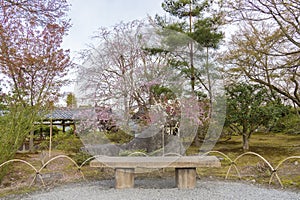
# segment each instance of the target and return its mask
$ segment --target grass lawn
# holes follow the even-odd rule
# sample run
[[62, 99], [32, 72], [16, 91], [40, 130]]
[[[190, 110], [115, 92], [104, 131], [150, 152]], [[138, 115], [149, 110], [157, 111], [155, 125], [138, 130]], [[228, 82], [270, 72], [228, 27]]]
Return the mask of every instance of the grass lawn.
[[[300, 156], [300, 135], [274, 134], [269, 134], [257, 133], [252, 135], [250, 142], [250, 151], [258, 154], [265, 158], [274, 168], [284, 159], [291, 156]], [[257, 183], [268, 183], [272, 172], [267, 164], [260, 158], [254, 155], [246, 155], [237, 160], [236, 164], [243, 180], [245, 180]], [[278, 169], [277, 173], [281, 180], [284, 187], [300, 188], [300, 158], [296, 159], [291, 159], [283, 163]], [[242, 136], [232, 136], [230, 140], [226, 141], [219, 141], [212, 150], [215, 151], [219, 151], [227, 155], [231, 160], [235, 160], [240, 155], [244, 153], [242, 146]], [[205, 177], [224, 178], [231, 163], [229, 160], [225, 159], [222, 162], [222, 169], [199, 169], [198, 172], [201, 177]], [[236, 171], [232, 167], [228, 179], [238, 179]], [[190, 147], [188, 150], [188, 154], [194, 154], [199, 152], [199, 149], [195, 147]], [[276, 185], [280, 186], [276, 178], [274, 177], [271, 185]], [[209, 155], [215, 155], [223, 158], [223, 156], [217, 153], [212, 153]]]

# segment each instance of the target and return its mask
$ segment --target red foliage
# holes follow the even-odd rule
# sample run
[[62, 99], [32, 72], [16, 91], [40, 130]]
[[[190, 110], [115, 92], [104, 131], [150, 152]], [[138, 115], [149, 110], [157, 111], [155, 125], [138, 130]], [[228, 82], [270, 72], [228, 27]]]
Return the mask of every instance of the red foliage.
[[58, 95], [58, 91], [64, 82], [63, 78], [72, 64], [70, 60], [69, 51], [62, 49], [61, 45], [63, 37], [70, 27], [69, 19], [66, 18], [66, 14], [69, 9], [68, 3], [64, 0], [33, 0], [29, 1], [7, 0], [0, 0], [0, 65], [1, 73], [8, 77], [10, 82], [10, 90], [15, 94], [16, 100], [20, 101], [25, 105], [33, 105], [53, 101]]

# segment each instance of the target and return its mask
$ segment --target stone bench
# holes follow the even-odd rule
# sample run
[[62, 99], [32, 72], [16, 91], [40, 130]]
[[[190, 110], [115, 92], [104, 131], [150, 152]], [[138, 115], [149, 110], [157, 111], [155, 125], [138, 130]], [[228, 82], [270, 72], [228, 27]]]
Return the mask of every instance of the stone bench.
[[175, 168], [175, 179], [177, 188], [182, 189], [193, 189], [196, 184], [196, 168], [203, 167], [221, 167], [220, 161], [214, 156], [184, 156], [180, 157], [176, 156], [167, 156], [163, 157], [99, 157], [91, 162], [90, 165], [92, 167], [109, 167], [115, 169], [115, 188], [119, 189], [128, 188], [134, 188], [134, 173], [136, 168], [158, 169], [165, 168]]

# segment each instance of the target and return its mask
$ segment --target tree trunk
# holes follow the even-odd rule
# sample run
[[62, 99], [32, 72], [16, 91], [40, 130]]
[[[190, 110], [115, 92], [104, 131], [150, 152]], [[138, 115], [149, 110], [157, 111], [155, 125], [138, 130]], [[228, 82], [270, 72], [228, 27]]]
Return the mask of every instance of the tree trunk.
[[[191, 88], [193, 95], [195, 91], [195, 75], [194, 60], [193, 43], [194, 42], [190, 42], [190, 62], [191, 78]], [[189, 6], [190, 11], [189, 22], [189, 31], [191, 34], [193, 30], [192, 23], [192, 5], [191, 2]]]
[[243, 149], [244, 151], [248, 151], [249, 149], [249, 139], [247, 135], [245, 134], [243, 134]]
[[[194, 61], [193, 42], [190, 42], [190, 61], [191, 79], [191, 90], [192, 94], [195, 94], [195, 74]], [[192, 33], [193, 29], [192, 22], [193, 24], [192, 13], [192, 2], [190, 2], [189, 6], [189, 10], [190, 14], [189, 17], [189, 32]], [[194, 143], [196, 147], [200, 147], [199, 134], [197, 130], [194, 140]]]
[[199, 135], [198, 130], [197, 132], [194, 139], [194, 144], [196, 147], [200, 147]]
[[29, 147], [29, 151], [32, 152], [34, 151], [34, 131], [31, 131], [30, 134]]
[[209, 110], [209, 118], [211, 118], [212, 108], [212, 101], [213, 97], [212, 92], [212, 86], [210, 73], [209, 66], [209, 54], [208, 56], [209, 51], [207, 50], [209, 50], [207, 46], [206, 49], [206, 61], [205, 66], [207, 75], [208, 87], [209, 101], [210, 105]]

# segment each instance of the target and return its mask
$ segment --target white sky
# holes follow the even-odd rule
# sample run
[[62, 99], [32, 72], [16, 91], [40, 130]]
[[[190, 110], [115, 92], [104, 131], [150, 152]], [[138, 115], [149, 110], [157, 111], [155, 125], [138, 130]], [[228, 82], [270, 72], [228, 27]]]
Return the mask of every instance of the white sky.
[[72, 26], [69, 32], [69, 35], [64, 38], [63, 47], [71, 50], [72, 57], [76, 56], [77, 52], [86, 47], [86, 45], [92, 42], [91, 38], [97, 29], [101, 27], [109, 27], [114, 25], [122, 21], [127, 22], [137, 19], [141, 19], [146, 18], [148, 14], [153, 17], [157, 14], [163, 14], [165, 13], [161, 7], [163, 0], [68, 0], [72, 5], [69, 15], [71, 19]]

